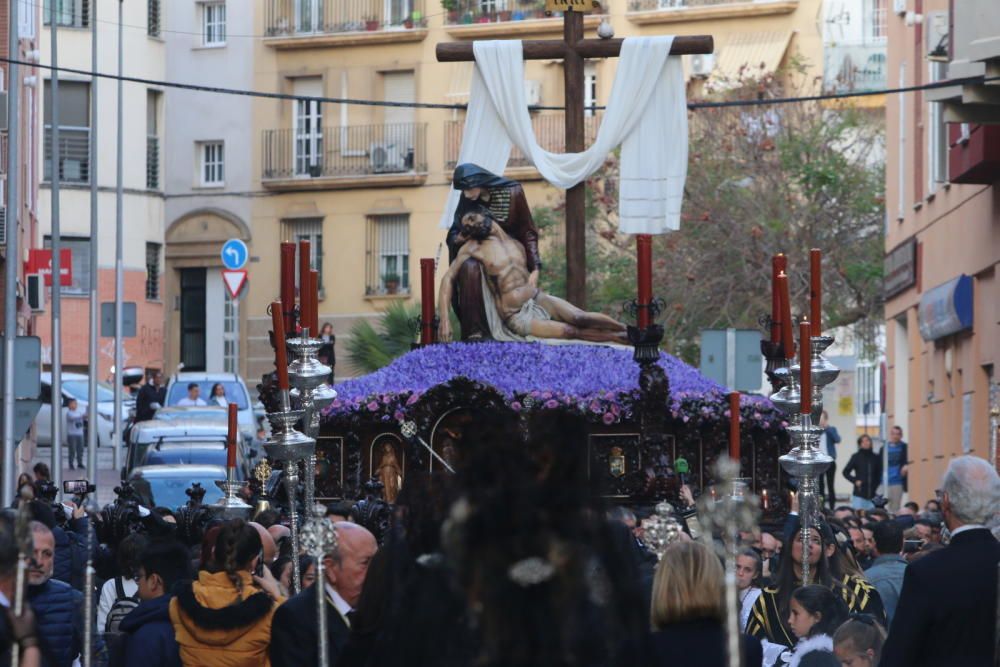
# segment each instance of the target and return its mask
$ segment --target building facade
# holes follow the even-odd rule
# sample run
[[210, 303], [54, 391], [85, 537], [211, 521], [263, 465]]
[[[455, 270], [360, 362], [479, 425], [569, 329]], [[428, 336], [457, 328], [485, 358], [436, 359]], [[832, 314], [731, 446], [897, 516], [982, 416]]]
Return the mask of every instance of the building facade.
[[[59, 77], [60, 165], [53, 167], [49, 124], [51, 117], [51, 69], [42, 73], [36, 115], [47, 139], [38, 145], [40, 221], [37, 244], [50, 247], [52, 179], [60, 175], [61, 246], [72, 251], [72, 285], [62, 287], [63, 366], [66, 371], [94, 372], [99, 379], [108, 379], [114, 362], [114, 338], [100, 337], [97, 360], [89, 360], [89, 284], [91, 271], [98, 270], [99, 298], [103, 303], [114, 301], [116, 186], [117, 85], [112, 79], [97, 80], [98, 117], [93, 119], [90, 106], [95, 84], [87, 76], [63, 72]], [[161, 282], [164, 230], [163, 164], [165, 91], [159, 87], [127, 83], [123, 84], [123, 235], [124, 301], [136, 303], [136, 336], [124, 339], [123, 358], [125, 367], [164, 368], [164, 303]], [[123, 9], [124, 75], [159, 81], [164, 80], [166, 56], [160, 20], [160, 2], [120, 3], [113, 0], [72, 0], [61, 3], [57, 14], [59, 65], [82, 70], [91, 66], [91, 31], [98, 30], [98, 72], [117, 72], [119, 4]], [[98, 267], [90, 266], [90, 182], [95, 176], [88, 156], [94, 127], [97, 131], [98, 229]], [[40, 62], [50, 64], [50, 18], [46, 1], [40, 27]], [[36, 318], [45, 361], [51, 348], [49, 312], [43, 312]]]
[[[358, 372], [345, 362], [344, 344], [355, 321], [376, 317], [390, 302], [418, 303], [418, 259], [435, 257], [447, 261], [439, 221], [461, 142], [464, 114], [457, 110], [327, 104], [304, 100], [255, 100], [254, 105], [253, 188], [268, 195], [252, 198], [253, 263], [245, 302], [247, 376], [253, 379], [273, 368], [267, 305], [278, 298], [279, 242], [309, 238], [321, 277], [319, 321], [331, 323], [337, 336], [338, 376]], [[544, 0], [264, 0], [255, 19], [255, 29], [254, 88], [293, 95], [460, 104], [467, 102], [472, 64], [436, 62], [435, 47], [440, 42], [486, 39], [562, 39], [562, 20], [544, 15]], [[750, 62], [760, 74], [774, 71], [797, 55], [819, 70], [823, 60], [823, 42], [817, 20], [822, 0], [691, 2], [680, 0], [612, 0], [604, 4], [618, 36], [665, 34], [714, 34], [716, 55], [684, 59], [693, 89], [706, 81], [735, 79]], [[558, 106], [563, 104], [563, 78], [561, 62], [526, 62], [528, 103]], [[532, 206], [550, 204], [557, 195], [515, 150], [506, 175], [523, 181]], [[616, 68], [616, 60], [587, 62], [585, 103], [606, 104]], [[564, 123], [560, 112], [533, 112], [534, 130], [542, 145], [555, 152], [564, 150]], [[585, 36], [593, 37], [602, 17], [586, 17]], [[596, 134], [600, 114], [591, 114], [586, 121], [590, 139]]]
[[[996, 361], [1000, 351], [1000, 292], [996, 267], [1000, 259], [1000, 142], [1000, 108], [989, 88], [969, 85], [894, 95], [887, 101], [887, 144], [889, 151], [886, 174], [887, 219], [886, 224], [887, 414], [889, 425], [900, 425], [910, 445], [910, 495], [920, 502], [932, 497], [950, 458], [964, 454], [995, 458], [997, 393]], [[891, 85], [914, 86], [944, 79], [997, 72], [1000, 65], [1000, 21], [990, 0], [897, 0], [888, 19], [888, 67]]]

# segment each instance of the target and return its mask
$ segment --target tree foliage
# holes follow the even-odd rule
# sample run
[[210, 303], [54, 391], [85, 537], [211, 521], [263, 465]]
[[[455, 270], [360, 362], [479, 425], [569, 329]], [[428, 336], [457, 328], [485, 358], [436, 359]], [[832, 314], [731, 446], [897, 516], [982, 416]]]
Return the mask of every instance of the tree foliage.
[[[809, 285], [808, 253], [811, 247], [823, 250], [823, 329], [854, 324], [861, 340], [874, 340], [871, 332], [882, 319], [883, 226], [884, 222], [883, 125], [881, 112], [850, 108], [825, 108], [815, 101], [790, 104], [704, 108], [690, 111], [690, 156], [680, 231], [654, 238], [654, 294], [665, 300], [665, 345], [677, 355], [696, 363], [700, 330], [712, 328], [758, 328], [761, 317], [770, 313], [771, 256], [779, 251], [788, 255], [793, 317], [807, 313]], [[603, 169], [587, 181], [588, 257], [588, 308], [621, 317], [621, 303], [635, 297], [635, 239], [617, 232], [618, 156], [610, 155]], [[565, 250], [553, 227], [562, 225], [561, 202], [555, 208], [534, 210], [543, 230], [544, 287], [562, 295], [565, 284]], [[740, 81], [715, 97], [719, 100], [757, 99], [796, 96], [802, 86], [784, 87], [776, 79]]]

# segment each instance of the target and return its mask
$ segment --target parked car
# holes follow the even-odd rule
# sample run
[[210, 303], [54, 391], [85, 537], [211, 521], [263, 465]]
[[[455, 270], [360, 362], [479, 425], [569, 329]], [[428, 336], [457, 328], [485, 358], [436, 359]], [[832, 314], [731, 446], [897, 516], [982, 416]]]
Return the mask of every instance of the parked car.
[[[156, 445], [194, 443], [217, 443], [221, 447], [226, 442], [228, 434], [228, 425], [226, 421], [184, 419], [170, 420], [148, 420], [134, 424], [130, 432], [128, 447], [122, 471], [122, 478], [126, 480], [133, 469], [141, 465], [149, 448]], [[244, 450], [244, 459], [248, 452], [250, 441], [244, 438], [242, 442]]]
[[151, 509], [155, 507], [166, 507], [174, 511], [186, 504], [188, 497], [185, 492], [195, 483], [200, 483], [205, 492], [203, 503], [209, 506], [221, 498], [224, 493], [214, 482], [226, 479], [226, 470], [224, 466], [210, 465], [167, 464], [136, 467], [128, 477], [145, 506]]
[[[160, 441], [146, 449], [140, 467], [155, 465], [177, 464], [200, 465], [213, 465], [226, 466], [228, 452], [225, 442], [196, 440], [179, 442], [166, 440]], [[254, 458], [256, 454], [255, 450], [237, 447], [236, 468], [237, 479], [247, 479], [250, 471], [248, 463], [248, 459]]]
[[219, 406], [214, 406], [199, 407], [195, 406], [185, 407], [162, 407], [156, 410], [152, 420], [165, 421], [174, 421], [184, 419], [189, 419], [211, 421], [228, 422], [228, 413], [226, 409]]
[[171, 376], [167, 385], [165, 407], [176, 407], [180, 401], [188, 395], [188, 385], [196, 382], [200, 389], [200, 398], [204, 400], [207, 406], [211, 406], [211, 388], [218, 383], [223, 385], [228, 403], [236, 403], [238, 407], [238, 422], [245, 439], [252, 440], [256, 433], [258, 423], [255, 414], [255, 409], [251, 402], [249, 392], [245, 383], [239, 375], [232, 373], [179, 372]]
[[[97, 382], [98, 446], [107, 446], [111, 445], [114, 417], [114, 389], [104, 382]], [[35, 419], [36, 433], [36, 441], [38, 445], [51, 446], [52, 392], [52, 372], [42, 372], [41, 377], [41, 407]], [[89, 376], [83, 374], [63, 372], [62, 376], [62, 399], [60, 409], [63, 415], [70, 398], [77, 399], [79, 409], [86, 410], [88, 405]], [[124, 424], [134, 400], [125, 397], [123, 392], [122, 419]]]

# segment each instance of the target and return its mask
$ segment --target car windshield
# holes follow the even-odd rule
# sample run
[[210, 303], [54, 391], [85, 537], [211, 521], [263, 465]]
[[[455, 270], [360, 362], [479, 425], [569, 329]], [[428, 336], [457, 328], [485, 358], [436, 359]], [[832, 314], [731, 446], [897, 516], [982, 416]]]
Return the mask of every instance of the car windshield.
[[226, 422], [228, 417], [226, 410], [220, 407], [209, 407], [203, 408], [192, 407], [178, 409], [158, 410], [154, 415], [154, 419], [161, 421], [171, 421], [181, 419], [193, 419]]
[[[87, 402], [88, 398], [88, 382], [85, 380], [64, 380], [62, 384], [63, 391], [79, 401]], [[114, 393], [112, 388], [108, 384], [97, 382], [97, 402], [114, 402]]]
[[[197, 381], [200, 390], [199, 396], [206, 404], [210, 404], [211, 389], [216, 384], [220, 384], [224, 388], [226, 400], [230, 403], [235, 402], [240, 410], [245, 410], [250, 406], [246, 392], [241, 383], [234, 381]], [[179, 381], [171, 384], [166, 401], [168, 406], [177, 406], [181, 400], [188, 396], [188, 386], [191, 382]]]
[[224, 443], [218, 443], [199, 443], [195, 446], [178, 445], [165, 445], [158, 449], [150, 447], [146, 452], [141, 465], [145, 466], [159, 464], [186, 464], [215, 465], [226, 466], [227, 454]]
[[225, 473], [221, 467], [218, 472], [194, 474], [182, 470], [172, 471], [168, 473], [157, 473], [145, 476], [138, 470], [131, 478], [133, 486], [148, 508], [166, 507], [174, 511], [188, 502], [188, 496], [184, 493], [194, 483], [199, 483], [206, 492], [202, 503], [209, 506], [223, 496], [222, 491], [214, 482], [225, 478]]

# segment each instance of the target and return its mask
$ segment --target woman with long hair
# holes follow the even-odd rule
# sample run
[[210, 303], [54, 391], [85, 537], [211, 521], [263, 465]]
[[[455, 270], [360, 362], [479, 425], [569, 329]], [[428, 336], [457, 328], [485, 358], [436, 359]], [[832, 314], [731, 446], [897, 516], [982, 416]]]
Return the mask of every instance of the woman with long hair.
[[[760, 639], [763, 645], [767, 664], [772, 664], [777, 655], [796, 644], [795, 634], [788, 623], [792, 593], [802, 584], [803, 551], [798, 517], [795, 518], [790, 538], [786, 539], [778, 569], [774, 577], [772, 586], [765, 587], [753, 607], [747, 627], [747, 633]], [[809, 570], [810, 574], [810, 583], [824, 586], [839, 594], [852, 612], [869, 613], [884, 622], [885, 617], [883, 605], [876, 589], [863, 579], [847, 572], [839, 574], [831, 564], [829, 559], [837, 549], [833, 533], [826, 521], [821, 521], [818, 527], [810, 528]]]
[[258, 531], [243, 520], [233, 519], [222, 526], [216, 539], [212, 561], [212, 571], [201, 571], [196, 582], [185, 582], [177, 587], [175, 597], [170, 603], [169, 613], [179, 646], [182, 663], [188, 667], [212, 667], [218, 665], [229, 667], [270, 666], [268, 647], [270, 643], [271, 623], [275, 608], [284, 601], [276, 581], [263, 563], [263, 547]]
[[209, 399], [210, 405], [226, 408], [229, 402], [226, 396], [225, 388], [222, 383], [217, 382], [212, 386]]
[[[677, 665], [678, 656], [684, 656], [684, 665], [688, 667], [723, 667], [726, 663], [726, 642], [723, 624], [725, 615], [724, 590], [724, 572], [718, 557], [705, 545], [695, 542], [676, 542], [666, 548], [657, 566], [653, 586], [651, 609], [652, 632], [648, 665]], [[762, 663], [762, 652], [759, 640], [746, 635], [741, 635], [743, 658], [741, 662], [745, 667], [759, 667]]]

